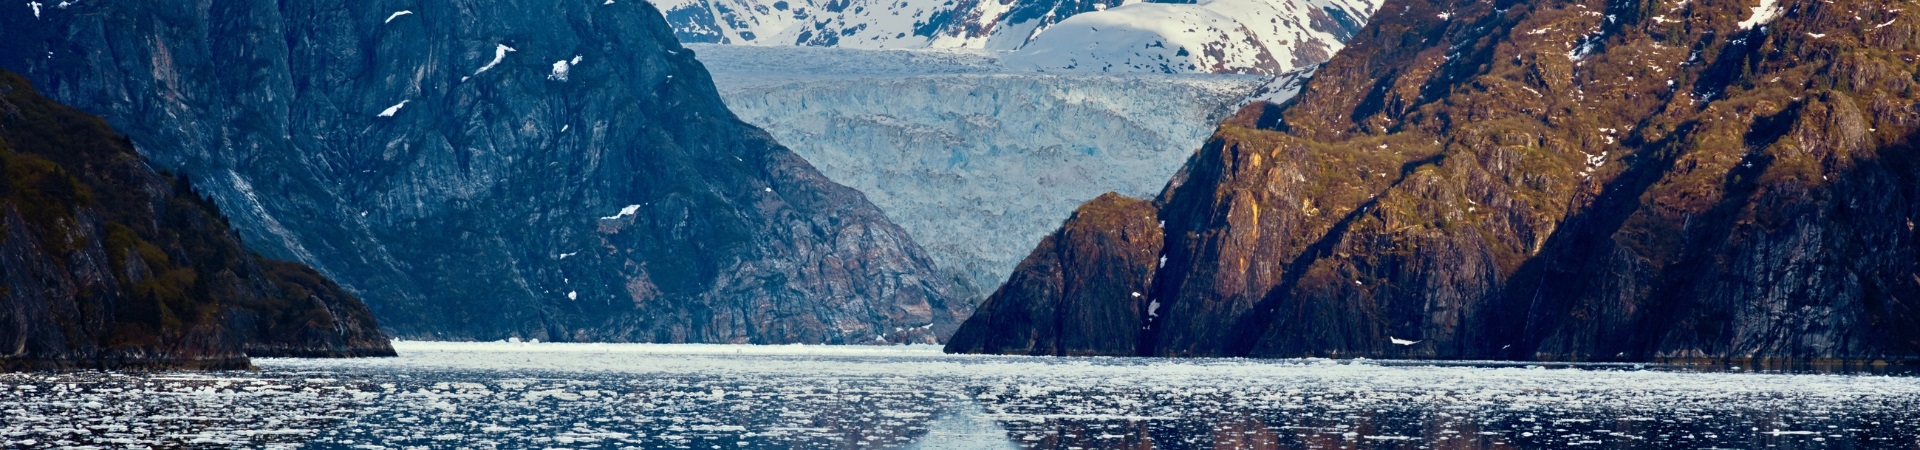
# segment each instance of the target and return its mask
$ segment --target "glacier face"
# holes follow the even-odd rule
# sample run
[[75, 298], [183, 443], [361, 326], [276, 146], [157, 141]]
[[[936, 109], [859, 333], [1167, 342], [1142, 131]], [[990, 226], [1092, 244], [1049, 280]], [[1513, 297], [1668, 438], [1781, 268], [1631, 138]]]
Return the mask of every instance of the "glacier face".
[[1243, 75], [1047, 74], [1007, 70], [994, 53], [691, 45], [697, 56], [710, 70], [725, 102], [744, 121], [763, 127], [834, 180], [862, 191], [921, 244], [944, 270], [987, 290], [997, 286], [1040, 238], [1058, 226], [1079, 203], [1111, 191], [1138, 197], [1155, 194], [1220, 122], [1269, 78]]

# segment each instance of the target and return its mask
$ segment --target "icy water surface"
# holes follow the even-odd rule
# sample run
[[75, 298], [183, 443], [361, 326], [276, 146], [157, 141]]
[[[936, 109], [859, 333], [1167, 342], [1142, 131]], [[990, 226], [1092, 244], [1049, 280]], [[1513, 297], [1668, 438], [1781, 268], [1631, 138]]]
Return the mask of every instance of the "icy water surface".
[[575, 344], [478, 344], [400, 343], [400, 358], [357, 360], [258, 359], [259, 372], [141, 374], [0, 374], [0, 447], [129, 447], [864, 449], [1096, 449], [1575, 448], [1825, 448], [1920, 449], [1920, 377], [1678, 372], [1627, 366], [1573, 369], [1456, 366], [1317, 360], [1194, 360], [948, 356], [933, 348], [784, 347]]

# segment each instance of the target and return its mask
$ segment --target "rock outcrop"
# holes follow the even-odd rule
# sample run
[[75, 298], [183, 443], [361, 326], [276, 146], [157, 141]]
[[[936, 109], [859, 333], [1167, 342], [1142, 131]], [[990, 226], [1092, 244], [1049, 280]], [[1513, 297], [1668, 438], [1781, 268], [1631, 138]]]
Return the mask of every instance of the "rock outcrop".
[[1036, 250], [1016, 268], [1013, 276], [992, 297], [1033, 299], [1037, 301], [993, 301], [976, 311], [976, 318], [965, 322], [949, 343], [983, 352], [1046, 355], [1124, 355], [1136, 353], [1135, 341], [1159, 314], [1160, 304], [1143, 296], [1150, 286], [1164, 239], [1151, 202], [1108, 193], [1076, 210], [1060, 231], [1043, 239]]
[[56, 99], [103, 116], [161, 167], [188, 175], [223, 208], [249, 243], [269, 256], [304, 261], [365, 300], [383, 325], [400, 337], [431, 339], [792, 343], [929, 342], [967, 314], [968, 303], [947, 301], [952, 287], [917, 246], [856, 191], [833, 183], [760, 130], [741, 122], [723, 106], [704, 68], [677, 41], [657, 10], [645, 2], [427, 0], [387, 2], [239, 0], [207, 3], [168, 0], [148, 2], [74, 2], [28, 10], [0, 8], [0, 66], [17, 69]]
[[247, 250], [214, 205], [199, 197], [190, 183], [152, 170], [127, 141], [98, 119], [41, 97], [21, 76], [0, 70], [0, 206], [0, 353], [0, 369], [42, 369], [245, 368], [250, 356], [391, 356], [393, 351], [364, 304], [303, 265], [263, 259]]
[[[1920, 5], [1912, 1], [1563, 0], [1542, 2], [1393, 1], [1287, 105], [1256, 104], [1225, 124], [1153, 203], [1166, 235], [1146, 300], [1162, 304], [1155, 317], [1079, 326], [1057, 317], [1027, 318], [1028, 327], [992, 328], [1002, 311], [1027, 311], [1072, 300], [1073, 289], [1005, 288], [986, 302], [947, 349], [956, 352], [1032, 352], [1028, 346], [994, 346], [1024, 336], [1101, 336], [1107, 355], [1436, 358], [1596, 361], [1913, 362], [1920, 356], [1920, 163], [1915, 63], [1920, 47]], [[1013, 280], [1047, 277], [1052, 269], [1037, 264], [1015, 273]], [[1055, 263], [1071, 268], [1111, 257]], [[1043, 246], [1030, 261], [1059, 252]]]

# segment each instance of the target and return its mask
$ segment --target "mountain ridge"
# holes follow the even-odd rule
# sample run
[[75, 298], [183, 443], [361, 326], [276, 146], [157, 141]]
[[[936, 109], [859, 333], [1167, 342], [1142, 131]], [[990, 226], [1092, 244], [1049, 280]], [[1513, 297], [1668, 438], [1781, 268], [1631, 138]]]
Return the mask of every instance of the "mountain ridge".
[[1182, 73], [1245, 73], [1278, 75], [1324, 61], [1377, 10], [1378, 0], [1203, 0], [1195, 2], [1144, 2], [1137, 0], [915, 0], [876, 2], [863, 0], [818, 2], [797, 0], [677, 0], [660, 4], [679, 39], [689, 42], [747, 45], [786, 45], [881, 49], [971, 49], [1007, 52], [1018, 67], [1051, 72]]
[[[1098, 298], [1142, 316], [1144, 330], [1096, 342], [1082, 353], [1161, 356], [1338, 357], [1584, 361], [1912, 362], [1920, 359], [1920, 277], [1916, 277], [1914, 133], [1920, 112], [1915, 110], [1913, 55], [1920, 42], [1910, 2], [1792, 1], [1758, 7], [1738, 0], [1697, 1], [1391, 2], [1286, 105], [1252, 105], [1227, 122], [1152, 204], [1155, 218], [1166, 223], [1163, 259], [1125, 260], [1156, 268], [1145, 275], [1119, 273], [1079, 284], [1151, 285], [1141, 298]], [[946, 347], [951, 352], [1047, 354], [1056, 342], [1023, 336], [1109, 335], [1104, 327], [1049, 329], [1052, 318], [1027, 312], [1084, 301], [1052, 291], [1016, 290], [1010, 283], [989, 299]], [[1055, 277], [1062, 269], [1036, 266], [1014, 277]], [[993, 329], [991, 323], [1032, 323], [1032, 328]], [[1120, 231], [1069, 222], [1071, 229]], [[1064, 267], [1098, 262], [1069, 259]]]
[[44, 86], [51, 97], [101, 115], [124, 132], [160, 167], [196, 175], [196, 185], [223, 206], [247, 241], [271, 256], [308, 262], [364, 299], [394, 335], [411, 339], [769, 343], [931, 342], [954, 327], [968, 309], [915, 243], [858, 193], [824, 178], [809, 164], [727, 110], [694, 53], [680, 46], [659, 12], [646, 2], [467, 2], [437, 0], [361, 3], [245, 0], [194, 7], [183, 2], [75, 3], [30, 14], [15, 8], [0, 9], [0, 29], [18, 42], [0, 49], [0, 62]]

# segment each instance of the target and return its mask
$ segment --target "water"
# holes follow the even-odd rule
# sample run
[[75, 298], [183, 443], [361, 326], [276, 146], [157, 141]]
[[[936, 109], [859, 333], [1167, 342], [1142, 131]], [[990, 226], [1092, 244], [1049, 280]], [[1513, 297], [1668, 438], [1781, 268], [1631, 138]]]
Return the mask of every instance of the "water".
[[1896, 376], [1679, 372], [1621, 366], [1590, 368], [1493, 367], [1315, 360], [1174, 360], [1131, 358], [1039, 358], [941, 355], [931, 347], [783, 347], [568, 344], [474, 344], [400, 343], [400, 358], [353, 360], [257, 359], [258, 372], [134, 374], [0, 374], [0, 446], [11, 448], [98, 447], [515, 448], [667, 448], [700, 449], [829, 448], [975, 449], [1243, 448], [1258, 449], [1688, 448], [1920, 448], [1920, 378]]

